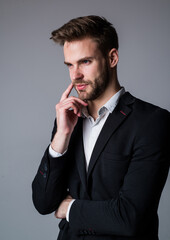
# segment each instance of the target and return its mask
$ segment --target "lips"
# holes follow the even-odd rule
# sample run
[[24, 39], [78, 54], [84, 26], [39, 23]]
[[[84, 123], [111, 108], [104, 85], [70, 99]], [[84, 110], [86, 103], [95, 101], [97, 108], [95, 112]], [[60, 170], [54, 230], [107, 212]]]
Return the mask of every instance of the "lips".
[[77, 84], [76, 86], [79, 91], [84, 90], [87, 86], [89, 84]]

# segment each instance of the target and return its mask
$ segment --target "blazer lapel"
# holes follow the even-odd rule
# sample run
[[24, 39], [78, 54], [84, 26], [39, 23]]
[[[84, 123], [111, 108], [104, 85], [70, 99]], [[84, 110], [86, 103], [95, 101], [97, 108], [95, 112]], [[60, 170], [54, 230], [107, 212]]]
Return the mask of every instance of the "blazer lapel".
[[84, 119], [80, 118], [77, 125], [77, 131], [75, 133], [75, 149], [76, 149], [75, 153], [75, 157], [78, 170], [81, 181], [85, 191], [87, 194], [86, 198], [89, 198], [87, 188], [87, 176], [85, 163], [85, 159], [84, 148], [83, 141], [82, 124], [83, 120]]
[[89, 165], [87, 179], [88, 179], [95, 164], [98, 158], [102, 152], [109, 139], [111, 136], [115, 131], [122, 123], [128, 116], [132, 110], [128, 105], [134, 102], [135, 100], [134, 96], [133, 98], [127, 91], [121, 98], [117, 106], [113, 112], [109, 115], [100, 133], [93, 150]]

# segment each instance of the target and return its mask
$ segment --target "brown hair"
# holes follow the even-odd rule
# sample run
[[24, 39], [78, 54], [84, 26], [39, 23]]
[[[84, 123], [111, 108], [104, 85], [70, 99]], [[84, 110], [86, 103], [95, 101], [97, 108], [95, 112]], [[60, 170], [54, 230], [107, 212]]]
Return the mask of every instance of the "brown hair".
[[103, 17], [96, 16], [94, 15], [89, 15], [91, 16], [86, 16], [73, 19], [68, 22], [58, 29], [53, 31], [51, 34], [51, 38], [49, 39], [53, 39], [55, 42], [61, 44], [59, 45], [63, 45], [66, 41], [70, 42], [75, 40], [79, 40], [88, 37], [92, 38], [98, 43], [99, 47], [103, 54], [107, 54], [112, 48], [114, 48], [118, 49], [118, 38], [117, 33], [115, 29], [110, 22], [109, 22]]

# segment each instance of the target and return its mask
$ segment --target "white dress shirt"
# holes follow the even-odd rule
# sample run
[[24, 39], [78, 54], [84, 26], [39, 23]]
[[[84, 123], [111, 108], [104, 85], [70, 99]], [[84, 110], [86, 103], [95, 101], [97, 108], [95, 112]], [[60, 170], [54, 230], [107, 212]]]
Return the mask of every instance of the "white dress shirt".
[[[86, 164], [86, 171], [88, 171], [88, 168], [91, 156], [93, 150], [98, 137], [104, 124], [108, 117], [110, 113], [112, 113], [116, 106], [118, 102], [120, 97], [125, 93], [125, 89], [122, 87], [119, 91], [110, 98], [98, 111], [98, 116], [96, 120], [93, 119], [88, 113], [87, 108], [84, 108], [82, 112], [83, 122], [83, 139], [84, 149]], [[63, 155], [59, 153], [54, 151], [51, 147], [51, 145], [50, 144], [49, 151], [50, 155], [53, 157], [58, 157]], [[67, 221], [69, 221], [69, 214], [71, 206], [75, 200], [72, 200], [69, 205], [66, 216]]]

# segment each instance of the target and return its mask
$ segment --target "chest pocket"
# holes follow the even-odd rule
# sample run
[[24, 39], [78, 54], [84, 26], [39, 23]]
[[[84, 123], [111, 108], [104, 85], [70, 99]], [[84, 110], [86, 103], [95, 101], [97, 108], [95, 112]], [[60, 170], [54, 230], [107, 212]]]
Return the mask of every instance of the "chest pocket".
[[126, 174], [127, 173], [130, 160], [130, 155], [125, 155], [113, 154], [109, 152], [103, 152], [101, 161], [100, 162], [101, 176], [103, 180], [104, 183], [106, 184], [107, 188], [113, 188], [113, 185], [116, 189], [118, 187], [119, 189], [122, 185]]

